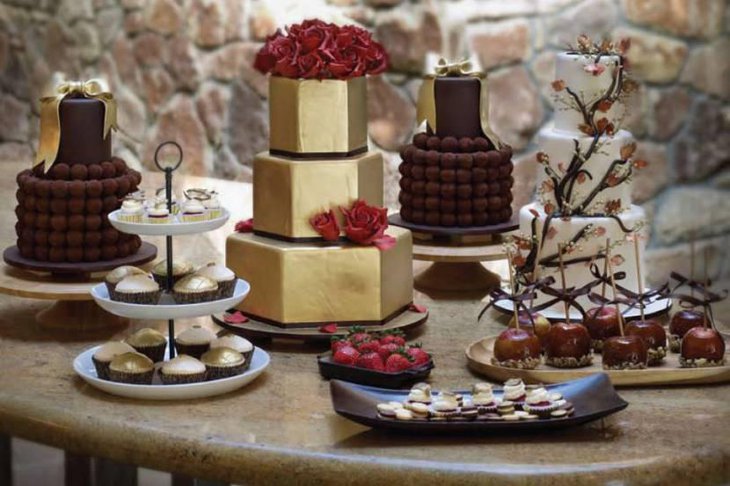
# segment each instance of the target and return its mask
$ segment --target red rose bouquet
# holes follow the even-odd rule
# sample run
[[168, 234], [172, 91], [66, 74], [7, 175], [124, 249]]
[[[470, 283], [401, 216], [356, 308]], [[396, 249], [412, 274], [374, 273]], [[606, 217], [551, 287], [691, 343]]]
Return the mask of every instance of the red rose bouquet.
[[288, 78], [319, 79], [339, 79], [344, 80], [366, 75], [382, 73], [388, 67], [388, 57], [382, 45], [373, 40], [369, 32], [353, 25], [340, 26], [318, 20], [307, 20], [299, 24], [288, 26], [285, 33], [279, 30], [267, 39], [265, 44], [256, 55], [254, 66], [260, 72]]

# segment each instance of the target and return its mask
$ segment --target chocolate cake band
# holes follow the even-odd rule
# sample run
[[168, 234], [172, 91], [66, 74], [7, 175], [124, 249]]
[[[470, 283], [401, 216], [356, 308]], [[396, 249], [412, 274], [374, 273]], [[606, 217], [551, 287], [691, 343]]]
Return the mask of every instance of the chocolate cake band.
[[294, 159], [300, 159], [304, 160], [311, 159], [320, 159], [318, 160], [326, 159], [347, 158], [352, 157], [366, 153], [368, 149], [367, 145], [347, 152], [306, 152], [308, 153], [293, 152], [269, 148], [269, 154]]
[[344, 236], [335, 241], [327, 241], [320, 237], [293, 237], [281, 235], [273, 233], [256, 230], [254, 229], [253, 233], [258, 236], [287, 242], [298, 243], [319, 243], [336, 245], [344, 243], [348, 241]]

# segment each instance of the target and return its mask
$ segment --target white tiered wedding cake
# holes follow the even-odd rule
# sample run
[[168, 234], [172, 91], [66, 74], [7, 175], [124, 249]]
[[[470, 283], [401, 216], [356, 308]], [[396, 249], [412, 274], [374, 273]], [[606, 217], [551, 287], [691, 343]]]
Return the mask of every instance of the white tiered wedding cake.
[[[558, 247], [564, 244], [563, 255], [566, 281], [569, 287], [579, 288], [595, 280], [590, 268], [594, 261], [602, 272], [607, 238], [611, 241], [611, 258], [615, 272], [624, 272], [626, 277], [618, 283], [633, 292], [639, 291], [634, 245], [628, 235], [640, 235], [644, 224], [645, 214], [643, 209], [631, 203], [631, 176], [633, 171], [644, 166], [645, 162], [632, 159], [636, 145], [630, 133], [620, 129], [626, 110], [624, 103], [627, 95], [637, 87], [626, 75], [622, 54], [628, 46], [624, 41], [615, 46], [609, 42], [594, 44], [586, 36], [581, 36], [575, 49], [558, 55], [556, 65], [556, 80], [552, 83], [556, 107], [554, 125], [539, 132], [537, 200], [520, 209], [520, 235], [516, 240], [521, 253], [515, 258], [520, 281], [524, 284], [533, 280], [537, 257], [537, 277], [554, 276], [560, 283]], [[534, 305], [539, 305], [553, 298], [539, 291]], [[576, 300], [585, 310], [592, 306], [585, 295]], [[550, 309], [562, 312], [563, 302], [557, 302]]]

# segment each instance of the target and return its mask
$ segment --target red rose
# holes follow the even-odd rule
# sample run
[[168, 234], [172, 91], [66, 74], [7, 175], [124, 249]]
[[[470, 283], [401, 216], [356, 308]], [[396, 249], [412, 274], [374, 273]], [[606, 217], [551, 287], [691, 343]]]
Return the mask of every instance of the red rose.
[[366, 55], [367, 67], [367, 73], [373, 75], [382, 73], [387, 69], [389, 62], [388, 56], [385, 50], [380, 44], [374, 42], [369, 48]]
[[335, 59], [329, 63], [329, 71], [336, 79], [348, 79], [364, 75], [366, 71], [366, 66], [361, 47], [353, 46], [334, 52]]
[[388, 226], [387, 211], [385, 208], [370, 206], [362, 200], [356, 200], [349, 210], [345, 208], [340, 208], [345, 218], [345, 225], [344, 230], [347, 238], [355, 243], [362, 245], [374, 245], [382, 250], [386, 250], [392, 247], [395, 243], [395, 239], [384, 234]]
[[324, 23], [325, 22], [314, 20], [316, 21], [306, 21], [302, 23], [302, 28], [298, 40], [301, 52], [305, 54], [327, 46], [331, 43], [332, 39], [333, 25]]
[[236, 223], [235, 227], [235, 231], [241, 233], [245, 233], [252, 232], [254, 227], [254, 222], [253, 218], [251, 218], [246, 220], [242, 220]]
[[296, 63], [299, 71], [298, 76], [305, 79], [322, 78], [324, 64], [320, 58], [316, 53], [313, 52], [308, 54], [302, 55], [297, 58]]
[[333, 211], [329, 209], [329, 211], [318, 214], [314, 216], [310, 219], [310, 224], [314, 230], [322, 236], [325, 241], [338, 241], [340, 234], [340, 229]]

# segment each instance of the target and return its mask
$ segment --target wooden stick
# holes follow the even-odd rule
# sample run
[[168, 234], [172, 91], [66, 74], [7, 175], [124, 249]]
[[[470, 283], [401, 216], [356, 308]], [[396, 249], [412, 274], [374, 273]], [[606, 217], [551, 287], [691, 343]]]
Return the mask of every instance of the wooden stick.
[[[608, 268], [608, 262], [610, 250], [610, 238], [606, 238], [606, 248], [604, 256], [604, 264], [603, 273], [604, 277], [607, 276]], [[606, 281], [604, 279], [602, 282], [601, 295], [604, 299], [605, 297], [606, 285]]]
[[[706, 291], [709, 290], [709, 274], [708, 270], [709, 250], [709, 246], [706, 246], [704, 250], [703, 278]], [[707, 330], [708, 318], [708, 310], [706, 304], [703, 308], [703, 327]]]
[[[690, 279], [694, 281], [695, 275], [695, 242], [694, 231], [691, 236], [690, 247]], [[690, 286], [690, 295], [694, 298], [694, 288]]]
[[[533, 283], [537, 282], [539, 273], [539, 265], [541, 254], [541, 242], [537, 245], [537, 249], [534, 269], [533, 272]], [[532, 308], [534, 304], [534, 296], [530, 300], [530, 312], [532, 312]]]
[[[613, 268], [610, 259], [610, 248], [607, 254], [608, 270], [610, 276], [610, 280], [612, 288], [614, 301], [618, 300], [617, 299], [618, 294], [613, 274]], [[620, 332], [621, 336], [624, 336], [624, 322], [622, 313], [621, 313], [619, 304], [616, 302], [615, 305], [619, 322]], [[609, 242], [610, 245], [610, 239]]]
[[[639, 251], [639, 236], [637, 232], [634, 232], [633, 238], [634, 242], [635, 256], [635, 261], [637, 270], [638, 286], [640, 299], [643, 298], [644, 290], [641, 269]], [[640, 316], [642, 321], [645, 319], [643, 300], [639, 304]]]
[[[564, 269], [563, 256], [563, 252], [564, 244], [558, 244], [559, 269], [560, 271], [562, 289], [564, 293], [566, 290], [566, 281]], [[564, 302], [565, 316], [566, 317], [565, 322], [568, 323], [570, 322], [570, 308], [569, 304], [566, 299]]]
[[[516, 293], [515, 283], [513, 274], [514, 270], [512, 260], [512, 253], [508, 248], [507, 253], [507, 258], [508, 262], [509, 274], [510, 287], [513, 298]], [[518, 316], [518, 308], [517, 303], [513, 301], [513, 313], [514, 325], [516, 329], [519, 329]]]

